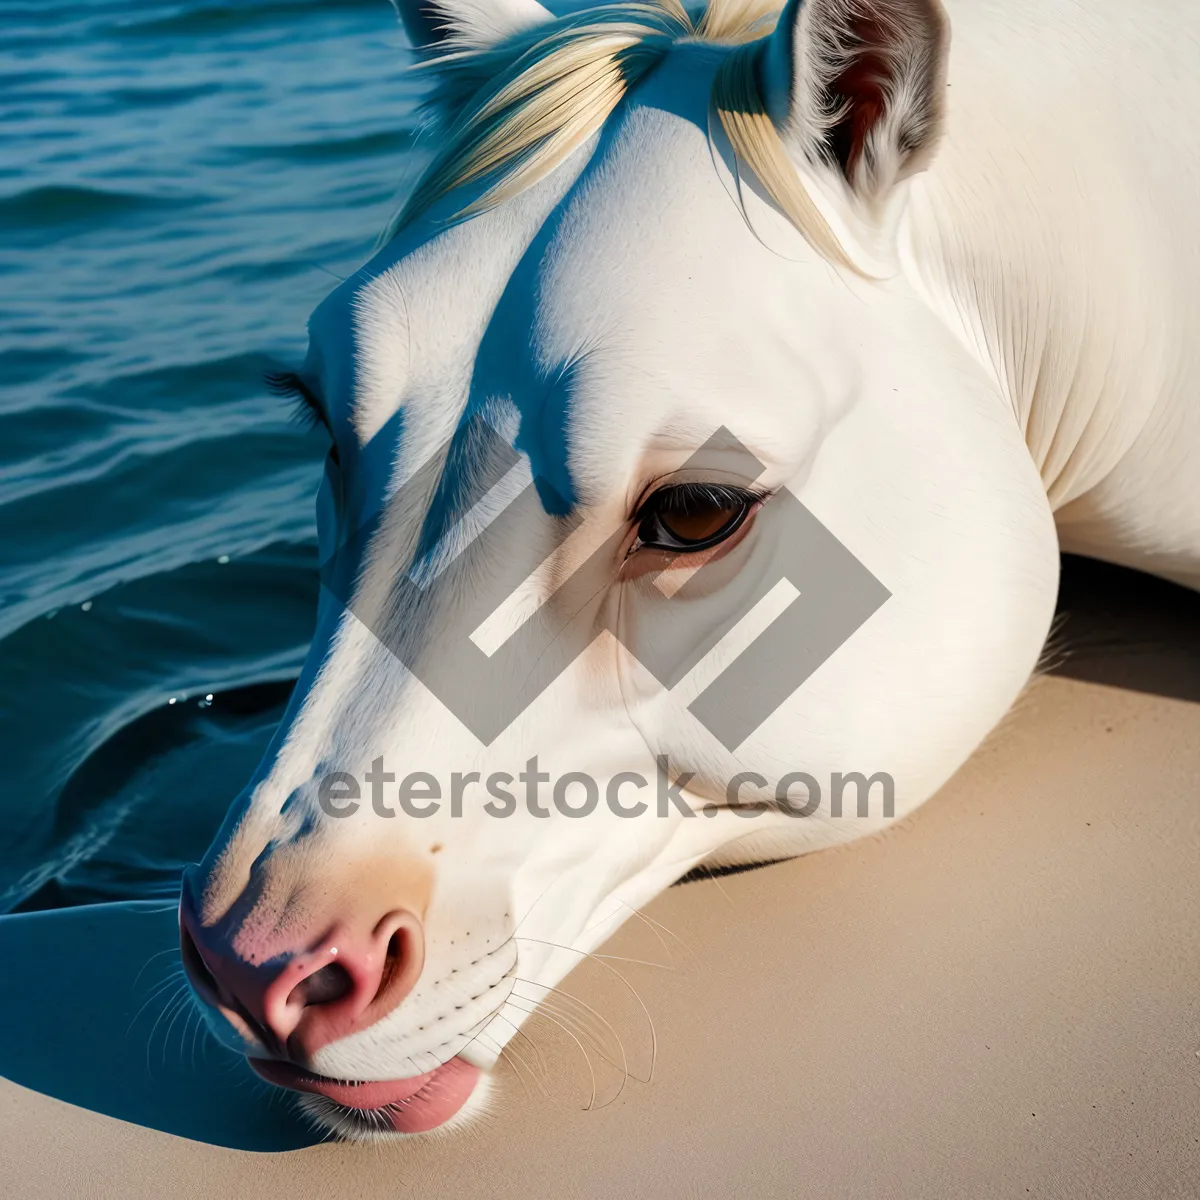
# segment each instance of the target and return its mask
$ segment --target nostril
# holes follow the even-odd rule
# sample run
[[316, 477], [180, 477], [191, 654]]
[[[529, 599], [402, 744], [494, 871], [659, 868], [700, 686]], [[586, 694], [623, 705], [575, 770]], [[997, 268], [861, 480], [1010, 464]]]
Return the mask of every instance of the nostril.
[[301, 1063], [321, 1047], [381, 1018], [403, 1000], [413, 988], [424, 964], [424, 939], [420, 918], [402, 909], [390, 912], [368, 929], [340, 922], [316, 942], [255, 961], [235, 949], [221, 930], [200, 926], [192, 913], [180, 905], [180, 951], [187, 976], [199, 997], [233, 1024], [243, 1039], [260, 1042], [276, 1055], [286, 1054]]
[[396, 930], [390, 937], [386, 947], [384, 964], [380, 980], [373, 999], [378, 997], [387, 991], [392, 980], [402, 966], [404, 957], [404, 935], [402, 930]]
[[348, 971], [338, 963], [330, 963], [300, 981], [290, 993], [287, 1001], [288, 1005], [295, 1005], [305, 1007], [329, 1004], [341, 999], [353, 991], [354, 983]]

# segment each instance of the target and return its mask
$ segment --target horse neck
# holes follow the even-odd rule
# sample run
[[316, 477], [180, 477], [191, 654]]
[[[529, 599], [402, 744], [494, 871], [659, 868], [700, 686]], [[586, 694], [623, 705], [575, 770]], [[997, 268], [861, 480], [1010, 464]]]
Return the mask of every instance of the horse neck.
[[1194, 231], [1194, 194], [1200, 183], [1200, 124], [1191, 117], [1165, 134], [1161, 112], [1195, 112], [1200, 88], [1181, 48], [1200, 31], [1200, 16], [1174, 14], [1188, 26], [1167, 37], [1171, 6], [1152, 4], [1144, 27], [1134, 30], [1115, 0], [1098, 0], [1086, 8], [1048, 0], [1015, 0], [1000, 7], [949, 0], [954, 35], [945, 138], [930, 169], [912, 181], [905, 228], [907, 270], [919, 292], [992, 377], [1019, 424], [1053, 507], [1064, 546], [1200, 586], [1200, 514], [1183, 484], [1169, 481], [1200, 470], [1200, 407], [1192, 402], [1200, 375], [1200, 350], [1194, 332], [1200, 324], [1200, 242]]
[[913, 279], [927, 300], [994, 379], [1018, 423], [1056, 510], [1087, 492], [1106, 476], [1143, 429], [1162, 390], [1147, 378], [1148, 349], [1161, 339], [1164, 326], [1152, 303], [1132, 312], [1128, 296], [1155, 296], [1160, 256], [1153, 229], [1145, 225], [1142, 193], [1132, 171], [1126, 179], [1114, 170], [1114, 145], [1096, 116], [1109, 101], [1109, 87], [1094, 73], [1073, 74], [1070, 97], [1052, 93], [1052, 71], [1073, 70], [1064, 41], [1036, 38], [1034, 29], [990, 19], [989, 11], [951, 4], [955, 33], [945, 137], [931, 168], [913, 180], [905, 229]]

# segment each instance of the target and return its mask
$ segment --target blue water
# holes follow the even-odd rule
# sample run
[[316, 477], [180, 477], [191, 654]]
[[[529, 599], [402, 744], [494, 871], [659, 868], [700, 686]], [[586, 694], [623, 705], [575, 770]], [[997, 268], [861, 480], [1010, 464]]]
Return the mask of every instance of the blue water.
[[317, 582], [313, 499], [325, 446], [262, 386], [264, 370], [302, 357], [306, 316], [336, 280], [364, 261], [414, 158], [416, 84], [403, 74], [411, 58], [387, 0], [292, 1], [0, 0], [0, 728], [0, 912], [174, 895], [181, 864], [198, 857], [271, 736], [314, 624]]

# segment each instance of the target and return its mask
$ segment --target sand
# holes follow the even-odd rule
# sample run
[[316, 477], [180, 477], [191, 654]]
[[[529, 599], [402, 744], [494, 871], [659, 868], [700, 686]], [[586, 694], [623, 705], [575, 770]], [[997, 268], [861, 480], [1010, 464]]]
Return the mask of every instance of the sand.
[[[1123, 688], [1087, 681], [1105, 670], [1077, 656], [1073, 674], [1037, 680], [1009, 719], [940, 794], [904, 825], [875, 840], [747, 874], [671, 890], [646, 911], [662, 928], [634, 920], [607, 948], [616, 958], [578, 970], [565, 985], [610, 1020], [633, 1073], [645, 1077], [652, 1054], [648, 1018], [613, 969], [624, 975], [652, 1017], [657, 1042], [652, 1083], [628, 1081], [593, 1048], [597, 1102], [579, 1046], [548, 1021], [533, 1021], [501, 1075], [491, 1115], [472, 1129], [439, 1140], [374, 1147], [328, 1145], [259, 1154], [155, 1131], [0, 1081], [0, 1175], [10, 1196], [197, 1197], [597, 1197], [652, 1196], [1193, 1198], [1200, 1195], [1200, 704], [1181, 696], [1200, 684], [1196, 657], [1138, 644], [1138, 662], [1118, 656]], [[145, 1046], [106, 1027], [119, 1007], [87, 1001], [89, 964], [106, 950], [104, 927], [166, 930], [170, 915], [117, 910], [64, 950], [62, 978], [13, 980], [13, 941], [0, 938], [8, 982], [0, 986], [6, 1043], [27, 1047], [4, 1072], [104, 1110], [104, 1071], [81, 1093], [78, 1075], [39, 1078], [37, 1064], [61, 1057], [106, 1063], [114, 1093], [151, 1095], [139, 1120], [181, 1129], [187, 1104], [143, 1086]], [[577, 1007], [567, 1025], [591, 1024], [618, 1065], [617, 1041]], [[227, 1133], [241, 1122], [236, 1105], [261, 1103], [246, 1090], [228, 1112]], [[197, 1135], [237, 1143], [211, 1119]], [[1168, 695], [1143, 690], [1148, 670]], [[46, 923], [21, 936], [52, 937]]]

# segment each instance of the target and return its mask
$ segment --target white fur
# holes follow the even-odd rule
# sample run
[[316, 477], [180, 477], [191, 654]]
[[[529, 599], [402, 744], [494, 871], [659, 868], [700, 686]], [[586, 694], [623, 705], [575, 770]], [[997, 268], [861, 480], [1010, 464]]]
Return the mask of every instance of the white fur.
[[392, 0], [414, 44], [424, 48], [449, 40], [458, 46], [486, 46], [527, 26], [550, 18], [549, 12], [536, 0], [504, 0], [503, 4], [488, 0]]
[[[603, 531], [629, 521], [631, 501], [725, 424], [767, 465], [766, 483], [790, 489], [892, 591], [892, 598], [733, 754], [722, 749], [688, 713], [686, 705], [751, 636], [740, 627], [669, 693], [610, 638], [602, 638], [486, 748], [351, 616], [326, 606], [306, 691], [233, 823], [206, 863], [211, 906], [226, 912], [265, 846], [303, 853], [303, 878], [316, 884], [333, 863], [387, 852], [406, 862], [438, 842], [425, 971], [415, 991], [382, 1022], [318, 1052], [315, 1068], [334, 1077], [400, 1078], [458, 1053], [488, 1067], [515, 1028], [500, 1012], [514, 976], [552, 986], [638, 907], [698, 862], [733, 863], [800, 854], [883, 828], [883, 818], [783, 817], [593, 818], [325, 819], [314, 804], [316, 778], [330, 768], [361, 773], [379, 753], [393, 770], [517, 772], [532, 753], [552, 775], [582, 769], [601, 782], [626, 769], [653, 778], [656, 753], [696, 775], [691, 802], [718, 798], [735, 772], [887, 771], [896, 779], [896, 819], [927, 800], [1003, 717], [1032, 672], [1053, 617], [1059, 545], [1200, 586], [1200, 238], [1194, 212], [1200, 189], [1200, 20], [1191, 6], [1109, 0], [950, 0], [951, 43], [942, 145], [911, 180], [879, 149], [873, 255], [891, 269], [886, 278], [861, 278], [828, 264], [710, 147], [707, 95], [726, 48], [680, 44], [588, 142], [542, 180], [467, 222], [444, 225], [460, 197], [416, 219], [314, 314], [309, 370], [348, 443], [366, 444], [401, 406], [406, 426], [387, 487], [410, 475], [454, 430], [471, 386], [528, 405], [531, 385], [572, 367], [566, 453], [584, 521]], [[852, 243], [868, 217], [851, 211], [853, 186], [797, 152], [796, 169], [835, 228]], [[382, 588], [402, 565], [403, 535], [381, 530], [361, 586]], [[503, 319], [522, 330], [505, 361], [479, 359], [480, 340]], [[529, 579], [516, 608], [552, 602], [561, 555]], [[287, 888], [264, 893], [262, 921], [288, 901]], [[752, 533], [769, 557], [769, 525]], [[457, 1017], [450, 999], [477, 996]], [[552, 517], [530, 537], [555, 537]]]

